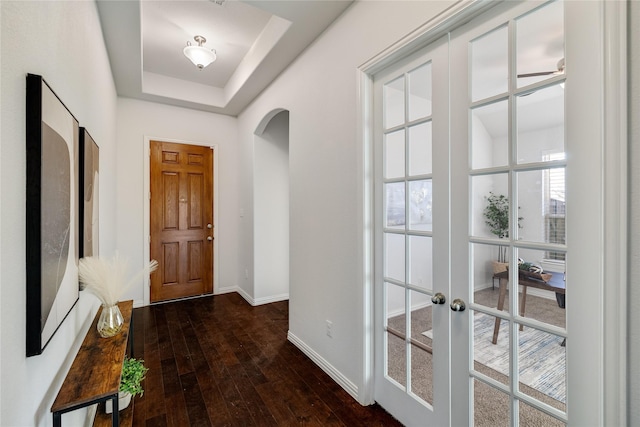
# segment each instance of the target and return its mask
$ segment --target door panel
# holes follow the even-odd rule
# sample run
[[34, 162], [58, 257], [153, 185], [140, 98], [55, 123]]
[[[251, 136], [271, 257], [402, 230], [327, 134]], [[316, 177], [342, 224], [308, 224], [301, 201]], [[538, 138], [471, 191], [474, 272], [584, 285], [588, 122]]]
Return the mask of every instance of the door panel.
[[[375, 152], [377, 168], [380, 172], [376, 180], [376, 224], [377, 228], [376, 259], [376, 325], [377, 329], [375, 399], [389, 410], [406, 425], [446, 425], [449, 412], [447, 399], [441, 399], [448, 387], [446, 350], [448, 342], [447, 308], [443, 305], [432, 305], [431, 298], [438, 292], [447, 293], [448, 274], [446, 252], [448, 244], [448, 217], [434, 215], [434, 205], [447, 205], [448, 195], [446, 187], [448, 168], [446, 163], [434, 164], [435, 156], [445, 156], [448, 148], [446, 115], [447, 107], [447, 81], [446, 40], [443, 39], [407, 61], [400, 67], [376, 76], [375, 89], [379, 101], [376, 119], [382, 126]], [[434, 251], [436, 245], [445, 251]]]
[[151, 286], [151, 302], [155, 302], [211, 293], [213, 289], [212, 283], [213, 271], [213, 228], [208, 225], [213, 224], [212, 187], [212, 150], [208, 147], [151, 141], [151, 257], [160, 261], [158, 270], [159, 274], [152, 275]]
[[[592, 354], [593, 346], [602, 347], [602, 336], [591, 335], [586, 323], [602, 315], [601, 307], [585, 306], [577, 301], [602, 292], [602, 283], [594, 277], [585, 282], [575, 277], [601, 249], [592, 227], [587, 226], [587, 216], [593, 225], [602, 220], [590, 187], [591, 173], [577, 160], [587, 149], [595, 159], [601, 151], [601, 122], [592, 115], [600, 109], [600, 98], [593, 89], [603, 79], [599, 68], [588, 65], [585, 23], [564, 18], [579, 13], [592, 18], [598, 15], [596, 2], [525, 3], [503, 5], [451, 34], [452, 83], [456, 88], [451, 100], [453, 153], [452, 160], [452, 264], [469, 267], [452, 269], [452, 298], [459, 297], [469, 302], [466, 312], [453, 314], [452, 336], [452, 399], [469, 396], [469, 412], [452, 413], [453, 424], [500, 425], [557, 425], [589, 423], [584, 411], [596, 417], [603, 403], [596, 393], [588, 395], [579, 384], [602, 369], [602, 359]], [[497, 206], [504, 207], [500, 228], [489, 225], [492, 210]], [[578, 113], [595, 119], [588, 123], [569, 113]], [[499, 58], [502, 65], [494, 70], [487, 65]], [[469, 337], [460, 338], [456, 331], [470, 329]], [[493, 407], [502, 414], [499, 420], [492, 418]], [[492, 87], [479, 89], [485, 81], [492, 82]], [[505, 261], [501, 272], [495, 261]], [[576, 365], [586, 369], [576, 376]], [[593, 133], [587, 138], [584, 129], [589, 127]], [[595, 206], [585, 210], [589, 198]], [[571, 229], [578, 232], [571, 241]]]

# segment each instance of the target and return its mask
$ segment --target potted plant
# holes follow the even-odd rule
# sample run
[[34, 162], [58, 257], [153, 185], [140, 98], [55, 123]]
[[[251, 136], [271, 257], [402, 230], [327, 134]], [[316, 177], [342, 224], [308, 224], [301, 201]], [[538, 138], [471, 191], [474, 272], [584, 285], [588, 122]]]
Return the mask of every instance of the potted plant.
[[[509, 201], [507, 197], [503, 195], [498, 195], [491, 192], [487, 198], [487, 205], [484, 210], [485, 223], [489, 228], [491, 233], [501, 239], [509, 238]], [[507, 247], [501, 244], [498, 248], [498, 257], [494, 264], [494, 273], [505, 271], [508, 264], [507, 255]], [[519, 222], [524, 217], [518, 217], [518, 228], [522, 227]]]
[[[123, 364], [121, 377], [121, 381], [119, 389], [119, 399], [118, 404], [119, 410], [122, 410], [129, 406], [132, 398], [138, 395], [142, 396], [144, 392], [141, 383], [149, 369], [144, 366], [144, 360], [126, 357]], [[109, 413], [113, 412], [112, 403], [109, 399], [106, 403], [106, 412]]]

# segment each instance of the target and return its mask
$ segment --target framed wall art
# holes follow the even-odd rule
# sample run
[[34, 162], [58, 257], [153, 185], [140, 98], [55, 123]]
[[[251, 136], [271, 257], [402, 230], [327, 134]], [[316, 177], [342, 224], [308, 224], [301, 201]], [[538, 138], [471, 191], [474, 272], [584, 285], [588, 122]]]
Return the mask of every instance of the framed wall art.
[[80, 257], [85, 257], [98, 256], [99, 232], [98, 224], [99, 214], [99, 148], [85, 127], [80, 127], [80, 155], [79, 186], [81, 193], [80, 213], [79, 217], [81, 221], [79, 240], [80, 244]]
[[26, 352], [29, 356], [40, 355], [79, 298], [78, 276], [79, 249], [78, 244], [78, 187], [79, 123], [40, 75], [28, 74], [26, 88], [26, 286], [27, 301], [26, 309]]

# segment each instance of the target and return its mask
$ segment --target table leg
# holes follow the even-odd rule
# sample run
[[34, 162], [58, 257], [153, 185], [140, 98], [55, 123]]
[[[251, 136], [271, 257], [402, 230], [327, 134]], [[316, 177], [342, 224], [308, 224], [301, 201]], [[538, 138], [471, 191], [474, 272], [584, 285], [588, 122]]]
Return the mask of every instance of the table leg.
[[[520, 307], [519, 313], [521, 317], [524, 317], [525, 312], [525, 308], [527, 292], [527, 286], [523, 286], [522, 294], [521, 298]], [[519, 330], [523, 332], [523, 326], [521, 323], [520, 326]]]
[[[507, 288], [508, 280], [500, 277], [499, 282], [499, 296], [497, 308], [498, 310], [502, 311], [503, 309]], [[498, 336], [501, 319], [498, 317], [496, 317], [492, 342], [493, 344], [497, 343]]]
[[54, 412], [53, 415], [53, 426], [56, 427], [61, 427], [61, 413], [59, 412]]
[[129, 334], [129, 344], [128, 342], [129, 348], [129, 353], [131, 358], [135, 357], [134, 356], [134, 311], [132, 307], [131, 319], [130, 317]]
[[112, 399], [112, 409], [113, 407], [112, 416], [112, 427], [119, 427], [119, 397], [117, 393]]

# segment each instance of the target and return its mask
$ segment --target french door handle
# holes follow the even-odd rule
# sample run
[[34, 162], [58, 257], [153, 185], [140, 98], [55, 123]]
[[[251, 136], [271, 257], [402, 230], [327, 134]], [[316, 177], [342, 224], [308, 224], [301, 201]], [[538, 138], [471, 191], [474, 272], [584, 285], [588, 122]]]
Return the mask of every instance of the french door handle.
[[452, 311], [461, 312], [465, 310], [466, 309], [466, 305], [464, 301], [460, 299], [454, 299], [452, 303], [451, 302], [450, 307]]
[[442, 293], [439, 292], [434, 295], [433, 295], [431, 299], [432, 303], [437, 304], [443, 304], [446, 302], [446, 298], [445, 297]]

